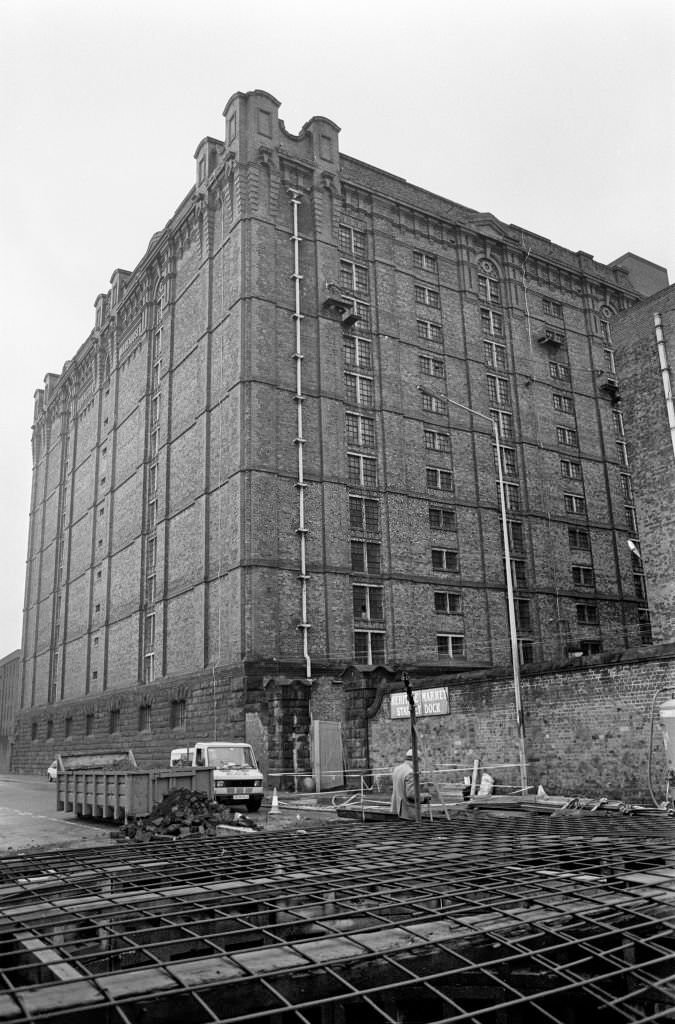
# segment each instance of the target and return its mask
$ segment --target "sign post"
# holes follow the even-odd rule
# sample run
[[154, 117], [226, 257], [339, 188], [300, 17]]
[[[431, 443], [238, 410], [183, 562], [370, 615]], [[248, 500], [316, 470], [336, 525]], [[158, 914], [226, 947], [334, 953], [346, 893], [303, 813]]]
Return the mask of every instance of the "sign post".
[[411, 741], [413, 768], [413, 777], [415, 804], [415, 812], [416, 820], [419, 824], [421, 820], [420, 790], [416, 724], [416, 713], [415, 702], [409, 678], [407, 672], [402, 672], [402, 677], [410, 710], [410, 719]]

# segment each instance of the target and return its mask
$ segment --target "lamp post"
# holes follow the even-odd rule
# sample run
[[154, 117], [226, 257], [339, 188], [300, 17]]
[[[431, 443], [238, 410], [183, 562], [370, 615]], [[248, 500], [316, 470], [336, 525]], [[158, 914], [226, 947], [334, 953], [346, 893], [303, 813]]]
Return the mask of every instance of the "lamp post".
[[524, 724], [521, 695], [519, 658], [510, 547], [508, 528], [502, 453], [498, 425], [491, 416], [473, 409], [446, 396], [437, 395], [418, 384], [419, 391], [432, 397], [436, 397], [467, 412], [471, 415], [488, 421], [492, 429], [496, 446], [503, 540], [505, 563], [508, 614], [516, 717], [518, 742], [520, 779], [522, 792], [526, 793], [528, 788], [525, 749]]

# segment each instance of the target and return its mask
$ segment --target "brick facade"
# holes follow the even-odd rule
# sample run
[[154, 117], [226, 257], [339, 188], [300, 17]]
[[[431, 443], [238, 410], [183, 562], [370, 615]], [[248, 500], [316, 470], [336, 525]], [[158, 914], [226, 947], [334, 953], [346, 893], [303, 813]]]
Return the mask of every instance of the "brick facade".
[[[115, 270], [108, 293], [97, 298], [95, 329], [60, 375], [50, 374], [35, 397], [32, 494], [23, 642], [22, 707], [16, 765], [26, 771], [39, 752], [25, 737], [33, 715], [59, 722], [68, 706], [105, 708], [108, 701], [130, 695], [133, 710], [146, 692], [167, 692], [185, 678], [206, 695], [215, 675], [218, 705], [232, 701], [232, 730], [255, 732], [271, 771], [287, 769], [289, 732], [303, 731], [309, 711], [305, 683], [262, 698], [263, 665], [290, 664], [289, 680], [340, 676], [350, 664], [503, 666], [510, 656], [492, 418], [498, 419], [506, 480], [522, 659], [528, 663], [632, 645], [640, 638], [642, 601], [635, 595], [618, 450], [614, 398], [601, 378], [608, 320], [638, 299], [627, 273], [458, 205], [339, 152], [339, 128], [323, 117], [313, 117], [296, 137], [286, 132], [273, 96], [235, 93], [225, 108], [225, 140], [204, 139], [196, 151], [196, 184], [133, 271]], [[360, 710], [344, 723], [349, 755], [366, 765], [362, 692]], [[168, 706], [161, 699], [151, 718], [165, 748]], [[484, 420], [458, 409], [454, 402], [473, 408]]]
[[15, 716], [20, 706], [20, 685], [21, 651], [17, 650], [0, 659], [0, 771], [8, 771], [10, 767], [14, 729]]
[[[639, 553], [634, 560], [636, 572], [644, 574], [651, 615], [652, 632], [655, 642], [667, 642], [675, 638], [675, 410], [672, 404], [675, 357], [675, 287], [671, 286], [644, 300], [618, 318], [613, 331], [624, 398], [622, 404], [632, 468], [636, 507], [641, 528]], [[673, 420], [669, 423], [666, 387], [669, 393]]]

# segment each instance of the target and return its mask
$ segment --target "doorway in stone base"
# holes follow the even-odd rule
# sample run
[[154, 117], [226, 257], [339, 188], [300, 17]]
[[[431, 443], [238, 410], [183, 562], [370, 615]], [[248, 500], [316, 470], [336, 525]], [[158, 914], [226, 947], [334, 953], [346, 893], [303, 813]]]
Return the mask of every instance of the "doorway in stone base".
[[313, 720], [312, 725], [312, 754], [313, 776], [317, 791], [339, 789], [344, 787], [344, 765], [341, 723], [336, 721], [327, 721]]

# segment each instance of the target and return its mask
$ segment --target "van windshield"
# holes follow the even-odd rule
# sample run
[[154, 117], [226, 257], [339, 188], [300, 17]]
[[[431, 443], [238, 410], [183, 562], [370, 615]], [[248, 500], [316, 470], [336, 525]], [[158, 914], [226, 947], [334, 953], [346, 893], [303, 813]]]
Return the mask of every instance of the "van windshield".
[[240, 747], [224, 745], [209, 745], [207, 748], [207, 765], [212, 768], [237, 767], [242, 766], [255, 767], [252, 751], [250, 747]]

